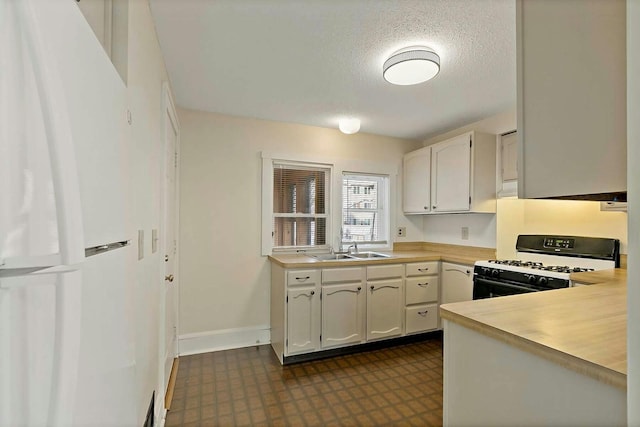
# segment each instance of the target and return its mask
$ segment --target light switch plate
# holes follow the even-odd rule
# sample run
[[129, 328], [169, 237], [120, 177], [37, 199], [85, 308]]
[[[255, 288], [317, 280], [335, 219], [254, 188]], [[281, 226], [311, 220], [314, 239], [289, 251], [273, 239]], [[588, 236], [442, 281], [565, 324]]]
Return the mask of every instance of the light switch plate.
[[138, 260], [142, 260], [144, 257], [144, 230], [138, 230]]
[[469, 240], [469, 227], [462, 227], [461, 230], [461, 239], [464, 240]]
[[158, 229], [152, 229], [152, 253], [156, 253], [158, 249]]

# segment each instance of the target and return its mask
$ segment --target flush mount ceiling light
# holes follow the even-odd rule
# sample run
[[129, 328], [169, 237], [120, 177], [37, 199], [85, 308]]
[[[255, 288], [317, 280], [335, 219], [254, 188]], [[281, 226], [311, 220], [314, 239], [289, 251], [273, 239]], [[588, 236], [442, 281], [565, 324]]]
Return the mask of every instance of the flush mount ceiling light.
[[346, 134], [353, 134], [359, 131], [361, 123], [359, 119], [355, 118], [344, 118], [339, 120], [339, 130]]
[[416, 46], [402, 49], [394, 53], [383, 65], [383, 78], [390, 83], [397, 85], [412, 85], [428, 81], [437, 75], [440, 69], [440, 58], [431, 48]]

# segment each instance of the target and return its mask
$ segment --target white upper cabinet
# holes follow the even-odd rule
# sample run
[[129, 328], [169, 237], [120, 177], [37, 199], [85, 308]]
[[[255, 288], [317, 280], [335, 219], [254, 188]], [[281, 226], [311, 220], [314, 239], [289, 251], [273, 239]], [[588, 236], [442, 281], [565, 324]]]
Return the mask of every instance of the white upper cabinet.
[[471, 151], [472, 141], [470, 135], [465, 134], [432, 146], [432, 171], [433, 179], [431, 184], [432, 208], [433, 212], [457, 212], [470, 210], [471, 200], [471, 184], [470, 180], [471, 168]]
[[[428, 172], [430, 179], [430, 210], [422, 209], [427, 213], [482, 212], [493, 213], [496, 209], [496, 142], [495, 135], [486, 134], [475, 132], [470, 132], [422, 149], [417, 151], [430, 149], [431, 166]], [[414, 206], [419, 207], [422, 201], [410, 200], [411, 195], [416, 195], [417, 191], [405, 189], [405, 213], [419, 213], [414, 211], [406, 211], [407, 206]], [[405, 155], [405, 187], [416, 185], [407, 178], [419, 176], [417, 172], [408, 170], [406, 164], [413, 165], [406, 160], [416, 152]], [[418, 167], [416, 162], [412, 167]]]
[[626, 192], [626, 13], [624, 0], [592, 1], [572, 0], [560, 1], [517, 0], [517, 35], [518, 129], [521, 161], [519, 170], [518, 189], [520, 198], [544, 198], [589, 195]]
[[426, 147], [409, 153], [404, 156], [403, 165], [403, 209], [406, 214], [420, 214], [430, 212], [430, 191], [431, 173], [430, 175], [431, 159], [431, 147]]

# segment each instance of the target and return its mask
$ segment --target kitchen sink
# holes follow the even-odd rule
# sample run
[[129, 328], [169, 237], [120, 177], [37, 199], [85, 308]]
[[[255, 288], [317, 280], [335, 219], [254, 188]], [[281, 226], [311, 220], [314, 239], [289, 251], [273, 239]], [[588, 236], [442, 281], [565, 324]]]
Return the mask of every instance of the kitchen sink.
[[357, 253], [353, 253], [349, 254], [344, 253], [324, 254], [313, 254], [308, 256], [316, 259], [320, 261], [352, 260], [373, 259], [377, 259], [388, 258], [391, 256], [389, 255], [373, 252], [361, 252]]
[[391, 256], [390, 255], [373, 252], [361, 252], [359, 253], [355, 253], [348, 255], [351, 257], [355, 259], [369, 259], [384, 258], [388, 258]]
[[312, 255], [308, 255], [311, 257], [321, 261], [325, 261], [346, 260], [353, 259], [351, 255], [345, 254], [314, 254]]

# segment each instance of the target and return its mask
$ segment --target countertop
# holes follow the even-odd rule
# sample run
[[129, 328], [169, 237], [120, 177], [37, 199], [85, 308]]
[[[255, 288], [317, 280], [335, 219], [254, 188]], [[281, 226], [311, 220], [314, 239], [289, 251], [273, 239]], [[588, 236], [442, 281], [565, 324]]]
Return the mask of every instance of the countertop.
[[540, 356], [573, 370], [618, 387], [625, 388], [627, 375], [626, 328], [627, 317], [626, 294], [626, 269], [613, 269], [596, 272], [571, 274], [571, 279], [583, 283], [595, 283], [590, 285], [540, 292], [441, 305], [440, 312], [443, 318]]
[[389, 258], [354, 260], [342, 260], [320, 261], [306, 254], [274, 255], [269, 256], [270, 261], [285, 268], [314, 268], [339, 267], [365, 265], [392, 264], [431, 261], [443, 261], [468, 265], [473, 265], [477, 260], [495, 259], [495, 250], [491, 248], [467, 247], [455, 245], [440, 245], [430, 244], [430, 250], [409, 250], [375, 251], [375, 252], [389, 255]]

